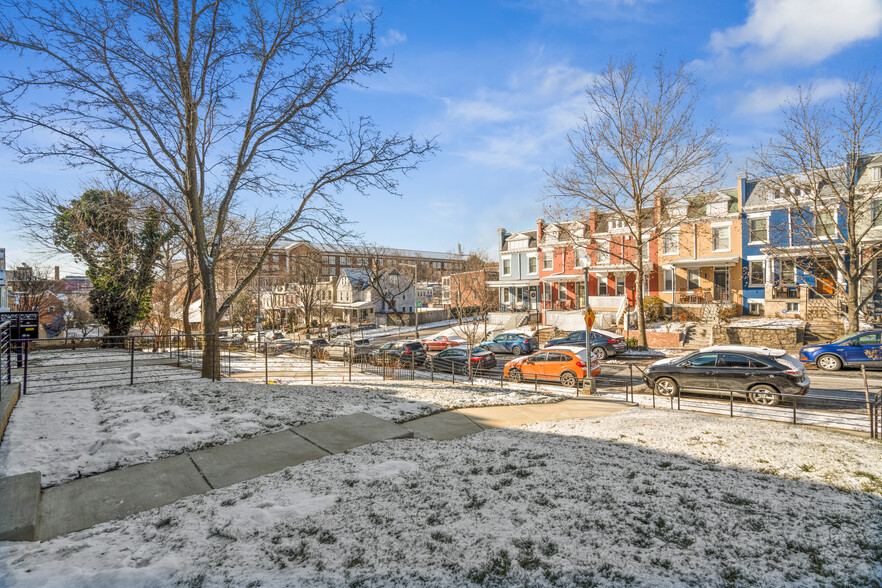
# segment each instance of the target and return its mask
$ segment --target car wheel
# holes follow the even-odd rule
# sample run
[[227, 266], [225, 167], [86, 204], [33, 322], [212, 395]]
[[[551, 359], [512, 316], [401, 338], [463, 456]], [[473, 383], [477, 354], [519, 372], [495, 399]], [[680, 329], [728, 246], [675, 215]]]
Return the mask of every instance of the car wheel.
[[608, 355], [606, 350], [602, 347], [594, 347], [592, 350], [599, 360], [604, 360], [606, 359]]
[[750, 402], [758, 405], [775, 406], [780, 403], [781, 397], [777, 393], [778, 391], [774, 387], [766, 385], [758, 385], [750, 389], [749, 398]]
[[679, 387], [676, 381], [670, 378], [659, 378], [654, 384], [654, 389], [656, 394], [670, 397], [677, 396], [679, 391]]
[[509, 372], [509, 379], [515, 382], [519, 382], [523, 381], [523, 375], [520, 370], [516, 368], [512, 368]]
[[521, 347], [516, 345], [512, 347], [511, 352], [513, 355], [518, 356], [521, 354]]
[[563, 386], [569, 388], [575, 388], [577, 381], [577, 379], [574, 373], [570, 372], [564, 372], [560, 377], [560, 381]]
[[842, 361], [838, 356], [830, 354], [826, 354], [819, 357], [816, 362], [817, 366], [821, 369], [827, 371], [838, 371], [842, 366]]

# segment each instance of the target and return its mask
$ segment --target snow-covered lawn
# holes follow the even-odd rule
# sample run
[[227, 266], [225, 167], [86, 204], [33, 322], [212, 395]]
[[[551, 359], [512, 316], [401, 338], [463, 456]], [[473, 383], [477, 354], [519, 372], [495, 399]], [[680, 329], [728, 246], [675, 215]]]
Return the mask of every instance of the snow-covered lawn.
[[14, 586], [464, 586], [478, 584], [532, 586], [879, 586], [882, 572], [882, 444], [847, 435], [760, 422], [632, 408], [609, 417], [488, 431], [452, 442], [401, 440], [366, 446], [43, 543], [0, 543], [2, 580]]
[[436, 382], [383, 382], [323, 385], [265, 385], [241, 382], [195, 380], [111, 387], [23, 396], [14, 411], [0, 449], [0, 477], [30, 471], [41, 470], [43, 486], [50, 486], [78, 477], [205, 447], [233, 442], [256, 435], [363, 411], [382, 418], [401, 422], [450, 408], [559, 401], [560, 399], [526, 390], [519, 391]]

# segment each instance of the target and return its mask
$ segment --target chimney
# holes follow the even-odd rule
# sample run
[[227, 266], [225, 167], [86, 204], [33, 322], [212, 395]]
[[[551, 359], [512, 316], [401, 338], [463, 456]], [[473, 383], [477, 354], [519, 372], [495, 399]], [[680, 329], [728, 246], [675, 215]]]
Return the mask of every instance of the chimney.
[[537, 219], [537, 244], [541, 244], [543, 236], [544, 228], [544, 219]]
[[55, 266], [54, 269], [54, 279], [57, 281], [61, 280], [60, 279], [60, 270], [59, 266]]
[[746, 171], [743, 171], [737, 174], [738, 190], [740, 198], [742, 205], [746, 201], [747, 195], [747, 181], [748, 175]]
[[463, 255], [461, 243], [458, 243], [457, 246], [457, 254], [461, 256], [462, 255]]

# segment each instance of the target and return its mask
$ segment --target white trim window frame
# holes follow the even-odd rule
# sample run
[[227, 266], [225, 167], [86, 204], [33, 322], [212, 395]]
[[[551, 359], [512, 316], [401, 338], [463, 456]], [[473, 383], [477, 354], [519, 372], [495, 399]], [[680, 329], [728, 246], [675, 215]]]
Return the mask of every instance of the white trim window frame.
[[[731, 232], [732, 222], [723, 222], [721, 223], [711, 223], [711, 236], [712, 252], [716, 253], [731, 252]], [[719, 238], [717, 232], [723, 229], [725, 229], [725, 234], [721, 231], [719, 234]], [[725, 235], [725, 243], [722, 242], [722, 236]]]
[[[766, 268], [764, 259], [748, 259], [748, 280], [749, 286], [756, 287], [765, 285], [765, 276]], [[758, 264], [758, 274], [757, 272], [755, 264]], [[756, 280], [757, 276], [760, 280]]]
[[[754, 213], [747, 215], [748, 241], [748, 245], [761, 245], [768, 242], [770, 233], [770, 223], [771, 211], [759, 213]], [[765, 239], [754, 239], [755, 234], [752, 223], [756, 220], [762, 220], [765, 220]]]
[[537, 275], [539, 270], [538, 255], [536, 254], [527, 255], [527, 275]]
[[676, 276], [675, 269], [671, 266], [663, 267], [662, 277], [663, 281], [662, 288], [663, 293], [673, 293], [676, 283]]
[[[816, 209], [812, 221], [812, 227], [813, 231], [819, 240], [828, 240], [831, 238], [824, 234], [824, 230], [818, 230], [821, 226], [818, 222], [819, 217], [823, 216], [827, 217], [831, 216], [831, 212], [828, 210], [817, 211]], [[838, 211], [833, 211], [831, 220], [832, 222], [832, 231], [830, 231], [828, 226], [827, 234], [831, 234], [834, 239], [838, 237], [837, 230], [838, 224], [840, 220]]]
[[[503, 256], [500, 260], [502, 272], [501, 273], [502, 276], [511, 276], [512, 274], [511, 270], [512, 256]], [[507, 272], [506, 269], [506, 264], [507, 266]]]
[[554, 251], [552, 250], [542, 251], [542, 270], [552, 270], [554, 265]]
[[611, 259], [610, 252], [609, 241], [602, 240], [604, 241], [598, 241], [596, 245], [597, 256], [598, 264], [609, 264]]
[[662, 237], [662, 255], [679, 255], [679, 229], [666, 232]]

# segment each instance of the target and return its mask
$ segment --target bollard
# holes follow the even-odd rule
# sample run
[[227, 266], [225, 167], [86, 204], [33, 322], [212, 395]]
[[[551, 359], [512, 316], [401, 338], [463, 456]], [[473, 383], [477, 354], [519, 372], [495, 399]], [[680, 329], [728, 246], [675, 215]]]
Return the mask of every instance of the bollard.
[[134, 337], [131, 337], [130, 354], [130, 385], [133, 385], [134, 381], [134, 362], [135, 342]]

